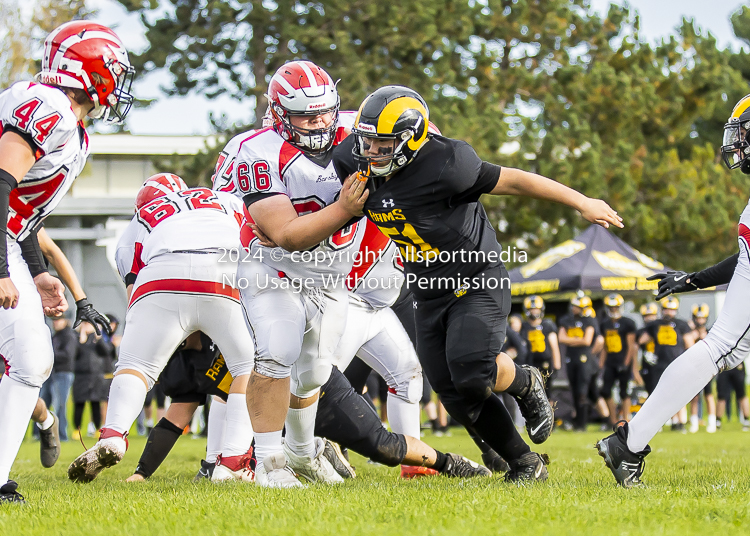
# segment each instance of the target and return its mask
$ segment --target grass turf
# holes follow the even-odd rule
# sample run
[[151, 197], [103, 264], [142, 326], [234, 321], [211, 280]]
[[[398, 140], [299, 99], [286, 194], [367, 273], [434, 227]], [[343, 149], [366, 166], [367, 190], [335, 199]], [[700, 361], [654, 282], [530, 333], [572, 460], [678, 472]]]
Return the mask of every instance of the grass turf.
[[[652, 443], [654, 451], [648, 458], [644, 489], [620, 490], [592, 446], [603, 433], [556, 432], [539, 451], [551, 454], [550, 481], [532, 486], [508, 485], [497, 477], [464, 481], [439, 477], [401, 482], [397, 469], [370, 465], [358, 456], [352, 457], [359, 477], [335, 488], [317, 487], [305, 490], [264, 490], [248, 484], [213, 485], [207, 482], [191, 483], [205, 449], [205, 440], [183, 436], [163, 466], [148, 482], [128, 485], [122, 481], [132, 473], [146, 439], [133, 437], [129, 451], [121, 464], [104, 472], [90, 485], [75, 485], [66, 479], [67, 464], [83, 449], [78, 442], [65, 443], [57, 466], [43, 470], [38, 459], [38, 443], [24, 442], [11, 474], [30, 503], [24, 506], [0, 505], [0, 534], [37, 535], [90, 533], [140, 535], [234, 534], [297, 535], [345, 534], [350, 535], [418, 534], [478, 535], [653, 534], [747, 534], [750, 530], [750, 434], [743, 434], [735, 423], [716, 434], [685, 435], [669, 432], [660, 433]], [[427, 436], [425, 440], [440, 450], [459, 452], [479, 461], [479, 452], [465, 433], [454, 431], [452, 438]]]

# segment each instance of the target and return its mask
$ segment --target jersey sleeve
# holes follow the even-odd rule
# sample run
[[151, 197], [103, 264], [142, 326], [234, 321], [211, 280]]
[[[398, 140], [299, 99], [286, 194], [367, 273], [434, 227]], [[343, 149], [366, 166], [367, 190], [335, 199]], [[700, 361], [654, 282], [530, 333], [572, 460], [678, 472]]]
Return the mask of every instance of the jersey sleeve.
[[623, 328], [623, 334], [636, 333], [636, 326], [635, 321], [629, 318], [625, 317], [624, 316], [622, 320]]
[[248, 206], [270, 195], [289, 194], [281, 176], [285, 167], [295, 158], [301, 154], [297, 149], [279, 139], [268, 142], [263, 134], [269, 134], [266, 129], [244, 140], [239, 148], [232, 173], [232, 181], [238, 192]]
[[688, 323], [682, 320], [676, 318], [675, 322], [677, 329], [678, 327], [678, 332], [682, 335], [689, 333], [694, 330], [688, 324]]
[[544, 319], [542, 323], [545, 329], [545, 335], [548, 335], [550, 333], [557, 333], [557, 327], [553, 321], [546, 319]]
[[444, 182], [450, 197], [451, 205], [476, 202], [482, 194], [487, 193], [492, 190], [497, 183], [499, 171], [495, 174], [491, 172], [469, 144], [464, 142], [454, 142], [454, 149], [453, 156], [449, 159], [440, 175], [440, 182]]
[[346, 178], [357, 170], [353, 155], [354, 140], [353, 136], [349, 136], [335, 147], [333, 151], [332, 161], [335, 170], [342, 184]]
[[116, 247], [115, 256], [115, 262], [120, 276], [126, 286], [133, 283], [140, 270], [144, 265], [141, 258], [143, 246], [143, 240], [145, 233], [142, 225], [138, 222], [136, 218], [133, 218], [120, 238]]
[[254, 134], [255, 130], [252, 130], [238, 135], [232, 138], [227, 144], [218, 156], [214, 174], [211, 179], [212, 185], [212, 190], [224, 192], [233, 193], [235, 189], [232, 174], [238, 150], [243, 140]]
[[60, 89], [28, 82], [20, 82], [15, 84], [0, 96], [0, 122], [2, 126], [2, 132], [16, 132], [26, 140], [35, 152], [36, 159], [60, 149], [74, 136], [78, 128], [78, 121], [71, 109], [68, 97]]

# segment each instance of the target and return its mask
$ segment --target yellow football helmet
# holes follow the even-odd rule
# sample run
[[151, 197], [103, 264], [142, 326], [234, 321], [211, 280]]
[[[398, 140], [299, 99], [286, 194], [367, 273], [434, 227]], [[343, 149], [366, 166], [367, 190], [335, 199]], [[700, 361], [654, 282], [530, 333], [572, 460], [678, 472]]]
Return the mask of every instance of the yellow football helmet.
[[673, 296], [668, 296], [659, 301], [662, 309], [673, 310], [677, 310], [679, 307], [679, 299]]
[[528, 313], [529, 310], [537, 308], [542, 310], [543, 313], [545, 307], [544, 300], [540, 296], [536, 295], [531, 295], [533, 296], [526, 297], [523, 303], [523, 308], [525, 313]]
[[583, 309], [587, 307], [591, 307], [592, 303], [591, 299], [587, 296], [586, 296], [581, 293], [579, 293], [571, 299], [571, 305]]
[[592, 306], [588, 306], [583, 309], [582, 316], [592, 318], [596, 318], [596, 313]]
[[621, 295], [616, 293], [608, 294], [604, 299], [604, 305], [608, 307], [619, 307], [624, 304], [624, 300]]
[[692, 307], [692, 316], [696, 318], [708, 318], [709, 314], [709, 307], [707, 303], [700, 303], [702, 304], [697, 304]]
[[650, 303], [643, 304], [640, 308], [640, 312], [641, 316], [657, 315], [658, 313], [657, 303], [650, 302]]
[[721, 149], [722, 158], [724, 162], [729, 169], [734, 169], [740, 167], [741, 171], [746, 174], [750, 174], [750, 143], [748, 139], [748, 134], [750, 131], [750, 94], [740, 100], [735, 106], [730, 117], [724, 127], [723, 143]]

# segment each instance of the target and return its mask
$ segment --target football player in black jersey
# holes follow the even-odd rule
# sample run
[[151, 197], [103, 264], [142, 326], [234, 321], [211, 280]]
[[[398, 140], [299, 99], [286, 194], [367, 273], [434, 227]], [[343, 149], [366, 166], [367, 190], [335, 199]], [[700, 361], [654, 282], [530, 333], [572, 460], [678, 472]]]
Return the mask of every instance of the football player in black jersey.
[[633, 320], [622, 315], [621, 308], [625, 300], [618, 294], [610, 294], [604, 298], [604, 304], [608, 310], [608, 318], [602, 322], [600, 327], [604, 337], [605, 343], [601, 359], [604, 372], [601, 396], [606, 400], [610, 415], [610, 420], [613, 425], [619, 420], [612, 393], [615, 382], [619, 383], [619, 390], [621, 403], [620, 414], [624, 420], [630, 420], [630, 409], [631, 403], [628, 385], [632, 376], [632, 365], [637, 355], [636, 332], [636, 326]]
[[545, 305], [543, 299], [537, 295], [526, 297], [523, 303], [523, 308], [526, 319], [523, 323], [520, 332], [523, 339], [527, 341], [528, 349], [528, 363], [539, 369], [546, 377], [546, 393], [549, 398], [550, 392], [550, 385], [554, 376], [561, 368], [561, 357], [557, 334], [557, 326], [550, 320], [544, 318]]
[[[695, 304], [692, 308], [692, 319], [689, 324], [693, 331], [693, 337], [696, 342], [705, 339], [708, 333], [708, 328], [707, 324], [709, 313], [709, 306], [705, 303]], [[705, 387], [702, 392], [704, 396], [706, 404], [705, 408], [706, 418], [706, 432], [714, 434], [717, 430], [717, 412], [716, 399], [714, 395], [713, 388], [715, 383], [712, 379]], [[698, 416], [699, 402], [701, 393], [698, 393], [693, 399], [690, 404], [691, 410], [689, 432], [694, 433], [698, 432], [699, 428], [699, 414]]]
[[585, 431], [588, 421], [591, 401], [589, 395], [592, 383], [595, 379], [596, 371], [590, 362], [597, 329], [596, 320], [592, 317], [583, 315], [584, 309], [591, 306], [591, 298], [580, 294], [571, 299], [570, 313], [562, 317], [558, 322], [559, 330], [558, 337], [560, 344], [564, 345], [564, 357], [576, 414], [574, 421], [574, 430]]
[[430, 383], [440, 395], [447, 410], [461, 423], [472, 427], [512, 466], [508, 479], [545, 479], [547, 472], [540, 455], [532, 453], [515, 429], [511, 417], [492, 392], [507, 392], [518, 399], [531, 440], [539, 444], [548, 438], [553, 424], [553, 412], [546, 397], [540, 372], [532, 367], [516, 365], [511, 358], [500, 351], [505, 338], [506, 319], [510, 309], [510, 280], [499, 255], [501, 249], [495, 233], [479, 200], [481, 194], [522, 195], [559, 202], [575, 208], [590, 222], [621, 227], [621, 217], [603, 201], [592, 199], [545, 177], [513, 168], [504, 168], [481, 160], [468, 143], [428, 133], [429, 116], [426, 102], [416, 91], [400, 86], [384, 86], [367, 97], [360, 107], [350, 136], [334, 149], [333, 162], [342, 181], [358, 172], [369, 191], [363, 214], [400, 246], [405, 265], [406, 281], [415, 298], [418, 343], [417, 350]]
[[644, 338], [645, 343], [640, 342], [644, 333], [646, 333], [646, 325], [658, 318], [658, 304], [651, 302], [642, 305], [639, 311], [645, 326], [637, 330], [636, 335], [636, 340], [641, 351], [641, 356], [640, 371], [635, 363], [633, 372], [635, 381], [645, 388], [648, 394], [652, 392], [656, 385], [656, 381], [652, 379], [651, 368], [656, 365], [655, 344], [653, 340]]
[[[644, 344], [653, 341], [655, 345], [656, 364], [651, 368], [652, 382], [655, 387], [667, 366], [694, 343], [693, 329], [683, 320], [676, 318], [679, 307], [679, 300], [672, 295], [661, 299], [662, 318], [653, 321], [645, 326], [646, 330], [639, 340], [639, 344]], [[684, 430], [687, 419], [686, 409], [682, 408], [673, 418], [673, 429], [679, 431]]]

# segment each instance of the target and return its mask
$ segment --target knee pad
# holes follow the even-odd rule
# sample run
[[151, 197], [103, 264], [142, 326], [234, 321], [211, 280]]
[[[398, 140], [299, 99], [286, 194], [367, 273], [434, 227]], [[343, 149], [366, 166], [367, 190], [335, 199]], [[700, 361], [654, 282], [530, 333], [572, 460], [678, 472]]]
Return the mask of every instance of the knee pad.
[[397, 381], [396, 386], [389, 386], [389, 392], [398, 398], [413, 405], [419, 403], [422, 399], [424, 383], [421, 370], [419, 372], [413, 375], [405, 381]]
[[255, 370], [262, 375], [273, 378], [285, 378], [290, 376], [292, 367], [299, 358], [302, 346], [301, 337], [293, 335], [297, 330], [297, 325], [292, 322], [285, 322], [281, 320], [271, 325], [267, 332], [260, 334], [256, 333], [257, 355], [255, 362]]
[[475, 375], [473, 376], [468, 376], [464, 378], [454, 379], [454, 385], [458, 393], [469, 402], [477, 403], [481, 403], [492, 395], [494, 386], [492, 381], [488, 378]]
[[25, 360], [21, 363], [15, 363], [20, 360], [15, 360], [13, 365], [8, 372], [8, 376], [21, 383], [31, 387], [40, 388], [50, 376], [53, 364], [53, 358], [46, 359], [41, 356], [37, 359], [29, 360]]
[[300, 398], [307, 398], [316, 394], [324, 384], [331, 378], [332, 364], [321, 361], [315, 361], [312, 367], [303, 368], [298, 364], [292, 367], [291, 372], [291, 393]]

